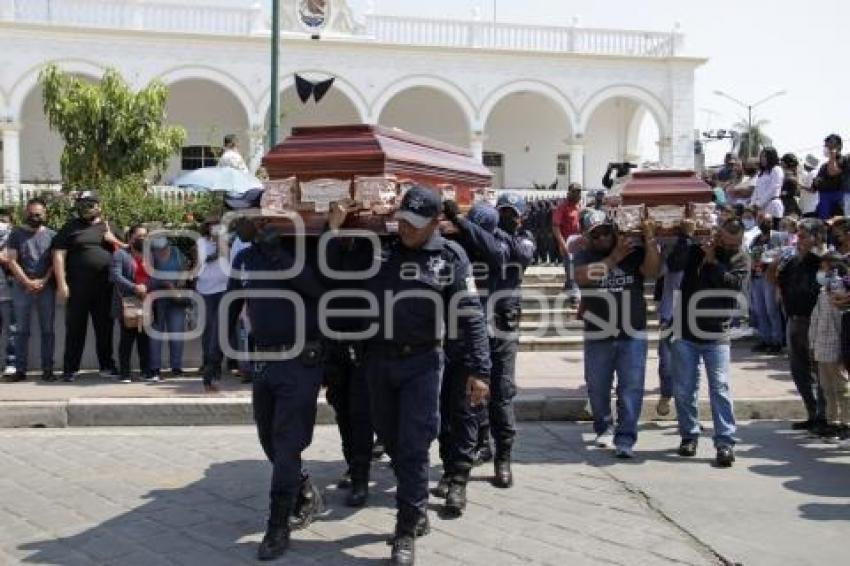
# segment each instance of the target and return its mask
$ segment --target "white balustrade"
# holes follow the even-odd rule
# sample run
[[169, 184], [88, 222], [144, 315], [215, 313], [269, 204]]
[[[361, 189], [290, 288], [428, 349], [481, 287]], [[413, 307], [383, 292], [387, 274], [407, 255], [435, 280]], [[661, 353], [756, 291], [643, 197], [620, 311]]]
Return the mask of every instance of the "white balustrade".
[[[23, 183], [19, 185], [4, 184], [0, 183], [0, 206], [16, 206], [24, 203], [31, 198], [52, 193], [60, 193], [62, 189], [61, 184], [49, 183], [40, 184], [36, 183]], [[182, 205], [193, 200], [198, 193], [173, 186], [152, 186], [149, 190], [153, 195], [170, 204], [177, 205]]]

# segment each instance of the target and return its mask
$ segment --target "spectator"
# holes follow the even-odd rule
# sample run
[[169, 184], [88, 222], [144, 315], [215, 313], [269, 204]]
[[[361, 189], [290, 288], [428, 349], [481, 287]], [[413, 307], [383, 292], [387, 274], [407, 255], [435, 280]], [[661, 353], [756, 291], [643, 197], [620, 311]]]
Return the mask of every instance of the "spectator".
[[716, 206], [721, 207], [725, 207], [727, 203], [726, 192], [723, 187], [718, 177], [714, 177], [709, 184], [712, 186], [712, 201]]
[[819, 166], [819, 161], [814, 155], [808, 154], [803, 162], [803, 172], [799, 179], [800, 197], [799, 205], [802, 217], [818, 217], [817, 211], [819, 198], [818, 192], [813, 189], [813, 184], [818, 172]]
[[603, 210], [605, 198], [606, 194], [604, 190], [597, 190], [594, 195], [594, 201], [590, 207], [596, 210]]
[[782, 243], [776, 232], [772, 230], [773, 218], [765, 214], [760, 221], [760, 233], [753, 241], [749, 249], [752, 269], [751, 276], [750, 298], [755, 314], [760, 343], [752, 348], [752, 352], [779, 354], [783, 347], [785, 332], [785, 327], [779, 303], [779, 294], [776, 287], [766, 276], [766, 272], [771, 263], [778, 259], [777, 253]]
[[[133, 225], [126, 234], [128, 249], [118, 249], [112, 256], [111, 275], [115, 291], [113, 299], [112, 316], [119, 320], [120, 333], [119, 350], [119, 374], [121, 383], [132, 383], [130, 359], [135, 342], [139, 360], [141, 381], [159, 381], [159, 376], [152, 373], [150, 362], [150, 340], [139, 314], [144, 299], [150, 289], [150, 268], [144, 264], [144, 244], [147, 237], [147, 229], [141, 225]], [[129, 314], [135, 309], [134, 316]]]
[[88, 191], [81, 194], [75, 203], [77, 217], [67, 222], [53, 239], [53, 265], [59, 299], [67, 302], [66, 317], [66, 333], [63, 372], [63, 381], [73, 382], [80, 367], [80, 363], [85, 345], [87, 321], [90, 315], [94, 327], [97, 355], [101, 370], [101, 376], [112, 379], [118, 376], [113, 357], [113, 322], [111, 317], [112, 287], [110, 276], [112, 253], [120, 243], [103, 217], [99, 198], [96, 193]]
[[[231, 301], [228, 311], [228, 334], [231, 347], [238, 351], [252, 351], [254, 342], [248, 317], [244, 312], [244, 299]], [[235, 235], [232, 240], [229, 252], [229, 262], [232, 270], [238, 271], [242, 266], [236, 264], [236, 259], [241, 251], [251, 247], [256, 235], [256, 225], [246, 217], [239, 217], [234, 224]], [[251, 383], [253, 376], [253, 365], [248, 361], [239, 361], [228, 359], [227, 365], [229, 370], [237, 370], [242, 374], [242, 383]], [[236, 278], [231, 277], [228, 290], [235, 290], [229, 287], [234, 284]]]
[[572, 277], [573, 267], [570, 254], [567, 248], [567, 243], [570, 238], [580, 235], [581, 231], [580, 222], [580, 215], [582, 191], [581, 184], [574, 183], [569, 186], [567, 199], [558, 206], [553, 213], [553, 229], [555, 241], [559, 254], [562, 259], [565, 270], [565, 289], [569, 290], [571, 300], [576, 306], [579, 298], [579, 290], [577, 284]]
[[843, 214], [850, 215], [850, 208], [844, 195], [850, 193], [850, 157], [840, 155], [844, 145], [842, 138], [836, 134], [830, 134], [824, 141], [824, 155], [827, 160], [821, 167], [812, 185], [818, 191], [819, 201], [817, 211], [818, 217], [823, 220], [827, 220], [842, 213], [838, 209], [843, 209]]
[[752, 206], [776, 219], [780, 218], [785, 214], [781, 199], [781, 192], [784, 180], [784, 175], [776, 149], [767, 146], [761, 152], [759, 158], [759, 171], [750, 204]]
[[825, 224], [817, 219], [806, 219], [801, 222], [798, 228], [796, 245], [797, 253], [772, 267], [769, 273], [771, 277], [775, 274], [776, 280], [782, 296], [784, 310], [788, 319], [787, 330], [791, 376], [806, 408], [807, 420], [792, 424], [793, 430], [812, 430], [825, 424], [825, 402], [822, 389], [818, 387], [817, 368], [810, 354], [809, 341], [810, 318], [818, 300], [820, 289], [817, 276], [821, 261], [819, 254], [825, 245], [827, 233]]
[[10, 211], [3, 208], [0, 212], [0, 320], [2, 327], [2, 332], [6, 337], [5, 361], [6, 365], [3, 375], [3, 382], [14, 382], [21, 381], [26, 378], [18, 375], [15, 351], [15, 344], [17, 340], [17, 335], [11, 291], [10, 273], [7, 246], [12, 231]]
[[730, 152], [725, 155], [724, 160], [724, 164], [717, 173], [717, 180], [722, 184], [728, 183], [736, 180], [738, 176], [738, 172], [739, 162], [735, 154]]
[[200, 267], [195, 289], [201, 296], [206, 313], [205, 322], [202, 338], [203, 360], [203, 383], [205, 391], [209, 393], [219, 392], [213, 381], [221, 379], [221, 368], [223, 357], [219, 333], [220, 320], [219, 307], [228, 285], [228, 259], [223, 253], [219, 253], [218, 245], [223, 230], [218, 217], [205, 219], [201, 226], [201, 237], [197, 242], [198, 260]]
[[[632, 458], [637, 436], [637, 426], [642, 407], [648, 344], [645, 333], [647, 310], [644, 294], [644, 280], [657, 278], [660, 260], [653, 227], [649, 222], [643, 226], [643, 247], [636, 247], [628, 236], [617, 233], [605, 214], [599, 211], [589, 211], [583, 216], [582, 225], [587, 248], [575, 256], [575, 277], [582, 290], [582, 303], [580, 307], [584, 320], [584, 370], [594, 422], [597, 447], [615, 448], [617, 458]], [[617, 427], [614, 433], [611, 409], [611, 396], [615, 373], [617, 378]]]
[[734, 206], [748, 205], [754, 191], [755, 183], [758, 173], [758, 168], [755, 163], [749, 162], [742, 166], [741, 178], [733, 185], [727, 189], [727, 202]]
[[801, 211], [797, 199], [800, 195], [799, 180], [799, 162], [796, 156], [790, 152], [781, 157], [781, 165], [784, 175], [784, 179], [781, 191], [781, 198], [785, 216], [792, 215], [801, 216]]
[[[716, 453], [716, 465], [729, 468], [735, 460], [734, 449], [736, 428], [732, 398], [729, 386], [729, 373], [731, 352], [729, 335], [730, 321], [739, 301], [728, 292], [740, 295], [745, 288], [750, 269], [749, 256], [742, 250], [744, 230], [743, 225], [737, 220], [727, 220], [712, 240], [703, 245], [691, 237], [681, 240], [668, 259], [667, 266], [672, 271], [684, 271], [681, 298], [681, 323], [676, 325], [676, 338], [672, 347], [677, 379], [676, 394], [676, 405], [681, 441], [678, 453], [684, 457], [695, 457], [701, 430], [698, 415], [699, 369], [701, 360], [705, 365], [709, 387]], [[709, 316], [698, 316], [699, 311], [712, 311]], [[711, 291], [721, 292], [714, 294], [700, 295]]]
[[840, 253], [832, 252], [823, 257], [820, 270], [817, 275], [821, 288], [817, 303], [812, 315], [809, 333], [809, 343], [818, 367], [818, 376], [826, 402], [826, 425], [819, 431], [821, 436], [829, 441], [850, 440], [848, 429], [850, 422], [850, 394], [848, 390], [848, 375], [841, 362], [841, 343], [840, 345], [842, 311], [832, 303], [832, 294], [844, 296], [847, 290], [844, 280], [848, 272], [845, 258]]
[[183, 335], [186, 327], [187, 296], [185, 292], [187, 263], [185, 257], [181, 251], [169, 243], [165, 237], [157, 237], [152, 240], [150, 245], [153, 255], [153, 266], [155, 270], [151, 279], [151, 288], [158, 291], [163, 290], [173, 292], [170, 296], [155, 299], [153, 306], [155, 317], [153, 328], [158, 333], [168, 333], [167, 338], [154, 337], [151, 341], [151, 370], [152, 380], [157, 381], [161, 379], [162, 356], [163, 344], [167, 339], [169, 346], [169, 353], [171, 373], [173, 377], [183, 376], [182, 363], [183, 359], [184, 339]]
[[238, 149], [238, 140], [236, 134], [229, 134], [224, 137], [223, 142], [224, 150], [218, 162], [218, 167], [230, 167], [248, 173], [248, 168], [243, 158]]
[[745, 207], [741, 214], [741, 222], [745, 229], [744, 238], [744, 247], [746, 250], [750, 250], [752, 243], [761, 233], [761, 229], [756, 219], [757, 215], [756, 211], [751, 207]]
[[53, 370], [55, 333], [54, 328], [55, 302], [55, 286], [53, 282], [53, 268], [50, 252], [56, 233], [45, 225], [47, 218], [47, 209], [43, 200], [36, 198], [27, 201], [25, 225], [14, 229], [11, 234], [8, 245], [8, 266], [15, 279], [12, 294], [17, 329], [16, 354], [16, 380], [24, 380], [28, 369], [28, 355], [31, 318], [34, 310], [37, 315], [40, 333], [40, 343], [42, 380], [46, 382], [55, 381]]

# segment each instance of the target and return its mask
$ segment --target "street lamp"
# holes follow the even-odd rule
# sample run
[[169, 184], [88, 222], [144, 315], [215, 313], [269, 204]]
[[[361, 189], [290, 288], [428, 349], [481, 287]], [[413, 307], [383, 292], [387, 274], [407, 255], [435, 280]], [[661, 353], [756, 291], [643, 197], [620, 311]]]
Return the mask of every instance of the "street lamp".
[[776, 92], [765, 98], [755, 103], [749, 104], [742, 101], [726, 93], [715, 89], [714, 94], [718, 96], [723, 97], [747, 109], [748, 113], [748, 128], [747, 132], [748, 140], [748, 158], [752, 157], [752, 140], [750, 139], [753, 125], [752, 114], [754, 109], [775, 98], [786, 95], [788, 91], [784, 90]]
[[278, 133], [280, 121], [279, 102], [279, 55], [280, 33], [280, 0], [272, 0], [272, 22], [271, 45], [271, 83], [270, 87], [271, 97], [268, 145], [269, 150], [273, 149], [276, 145], [278, 140]]

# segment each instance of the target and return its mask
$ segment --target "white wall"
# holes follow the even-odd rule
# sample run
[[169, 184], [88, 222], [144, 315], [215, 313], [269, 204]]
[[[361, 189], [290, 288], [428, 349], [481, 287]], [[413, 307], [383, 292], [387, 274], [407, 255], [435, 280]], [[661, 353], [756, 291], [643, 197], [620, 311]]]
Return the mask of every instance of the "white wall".
[[26, 98], [23, 109], [21, 123], [22, 130], [20, 135], [21, 151], [21, 182], [56, 181], [61, 179], [60, 166], [60, 159], [64, 144], [58, 133], [50, 130], [43, 109], [42, 91], [40, 87], [36, 87]]
[[568, 153], [567, 141], [572, 136], [567, 118], [557, 106], [544, 96], [532, 93], [511, 94], [497, 104], [487, 121], [485, 129], [484, 151], [504, 153], [505, 188], [531, 188], [534, 183], [551, 184], [556, 178], [557, 155]]
[[417, 134], [465, 148], [469, 147], [471, 133], [463, 112], [457, 103], [446, 94], [428, 87], [416, 87], [401, 92], [389, 101], [381, 113], [379, 123], [386, 126], [395, 127]]
[[302, 103], [294, 88], [288, 88], [281, 96], [280, 108], [282, 115], [279, 133], [281, 141], [289, 136], [293, 127], [358, 124], [363, 121], [353, 103], [340, 91], [332, 88], [317, 105], [311, 96], [306, 104]]
[[627, 146], [628, 130], [633, 114], [637, 108], [637, 104], [625, 98], [616, 98], [604, 102], [593, 114], [585, 132], [585, 184], [588, 189], [601, 188], [601, 181], [608, 163], [623, 161], [629, 148]]
[[[185, 80], [169, 85], [169, 96], [167, 106], [167, 123], [184, 127], [187, 133], [185, 145], [207, 145], [215, 147], [221, 147], [224, 135], [232, 133], [238, 136], [240, 150], [247, 160], [249, 139], [249, 122], [245, 112], [236, 98], [224, 88], [210, 81], [198, 80]], [[169, 182], [181, 172], [180, 163], [180, 154], [173, 157], [163, 177], [163, 182]]]

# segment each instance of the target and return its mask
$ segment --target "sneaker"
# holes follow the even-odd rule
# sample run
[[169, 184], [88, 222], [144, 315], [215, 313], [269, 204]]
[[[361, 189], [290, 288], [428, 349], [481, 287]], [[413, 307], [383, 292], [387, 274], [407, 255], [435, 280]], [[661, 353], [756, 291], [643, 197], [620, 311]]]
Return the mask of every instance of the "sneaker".
[[607, 431], [596, 436], [595, 445], [596, 447], [606, 449], [614, 449], [614, 437], [613, 432]]
[[832, 444], [837, 444], [840, 439], [840, 430], [838, 426], [832, 425], [825, 425], [820, 432], [819, 436], [824, 442]]
[[157, 371], [148, 375], [145, 375], [142, 379], [142, 381], [147, 382], [159, 382], [162, 380], [160, 375]]
[[12, 376], [17, 373], [17, 368], [13, 365], [7, 365], [4, 370], [3, 375], [6, 376]]
[[57, 378], [54, 373], [53, 370], [46, 370], [42, 372], [41, 381], [46, 382], [53, 382], [57, 381]]
[[635, 456], [632, 448], [628, 447], [617, 447], [615, 450], [615, 457], [618, 459], [633, 459]]
[[727, 468], [732, 467], [735, 460], [734, 449], [730, 446], [721, 446], [717, 448], [716, 461], [716, 466], [723, 468]]
[[659, 400], [656, 407], [656, 413], [660, 416], [664, 417], [669, 415], [671, 411], [671, 407], [672, 397], [668, 397], [662, 396]]
[[118, 381], [123, 384], [127, 384], [132, 383], [132, 378], [128, 375], [123, 375], [118, 378]]
[[692, 457], [696, 456], [698, 444], [698, 439], [683, 439], [677, 452], [679, 456], [686, 457]]
[[66, 383], [74, 383], [76, 379], [76, 374], [74, 373], [67, 374], [63, 374], [62, 381]]
[[107, 379], [120, 379], [120, 375], [116, 368], [107, 368], [105, 369], [101, 369], [99, 373], [100, 377]]
[[182, 377], [185, 375], [183, 370], [181, 369], [172, 369], [171, 372], [171, 376], [177, 378]]

